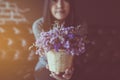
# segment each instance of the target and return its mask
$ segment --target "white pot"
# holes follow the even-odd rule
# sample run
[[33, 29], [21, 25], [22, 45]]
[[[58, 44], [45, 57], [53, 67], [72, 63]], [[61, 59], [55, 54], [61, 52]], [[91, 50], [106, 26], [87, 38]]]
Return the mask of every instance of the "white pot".
[[71, 67], [73, 63], [73, 60], [74, 56], [70, 55], [65, 53], [65, 50], [59, 50], [57, 53], [55, 50], [51, 50], [51, 52], [50, 50], [47, 54], [46, 53], [48, 62], [49, 70], [56, 73], [64, 72], [66, 69]]

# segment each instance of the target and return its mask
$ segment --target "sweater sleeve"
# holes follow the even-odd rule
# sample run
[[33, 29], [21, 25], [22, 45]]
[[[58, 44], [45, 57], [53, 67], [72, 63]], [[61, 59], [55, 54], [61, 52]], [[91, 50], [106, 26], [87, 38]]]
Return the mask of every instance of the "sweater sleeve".
[[41, 18], [37, 20], [33, 23], [32, 28], [32, 29], [35, 39], [38, 39], [39, 37], [40, 32], [44, 29], [42, 29], [43, 25], [43, 18]]

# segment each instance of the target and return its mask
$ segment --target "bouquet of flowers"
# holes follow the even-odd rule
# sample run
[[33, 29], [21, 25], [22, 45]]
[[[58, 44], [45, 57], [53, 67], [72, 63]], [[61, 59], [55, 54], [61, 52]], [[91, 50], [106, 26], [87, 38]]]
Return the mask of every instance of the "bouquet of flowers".
[[80, 54], [84, 53], [85, 49], [85, 45], [84, 40], [81, 34], [80, 29], [80, 25], [76, 27], [72, 26], [66, 27], [60, 27], [54, 26], [53, 29], [52, 29], [47, 32], [41, 32], [40, 35], [39, 39], [36, 40], [35, 45], [37, 47], [36, 54], [45, 54], [47, 55], [48, 63], [50, 70], [50, 71], [57, 72], [61, 72], [65, 71], [66, 68], [71, 67], [73, 61], [74, 55], [82, 55]]

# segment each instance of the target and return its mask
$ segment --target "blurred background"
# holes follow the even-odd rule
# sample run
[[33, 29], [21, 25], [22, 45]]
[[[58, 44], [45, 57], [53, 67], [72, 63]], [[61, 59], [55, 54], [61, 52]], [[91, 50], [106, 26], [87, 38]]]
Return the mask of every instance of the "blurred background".
[[[119, 29], [120, 23], [120, 13], [119, 8], [120, 10], [119, 2], [110, 0], [75, 0], [77, 13], [76, 12], [77, 17], [79, 17], [87, 23], [88, 27], [88, 39], [89, 41], [87, 47], [86, 53], [81, 56], [80, 59], [79, 69], [80, 73], [78, 79], [81, 80], [120, 80], [119, 73], [120, 75], [120, 45], [119, 47], [120, 35]], [[32, 25], [35, 20], [41, 17], [42, 17], [43, 6], [44, 0], [0, 0], [0, 80], [34, 80], [34, 73], [33, 75], [35, 65], [36, 65], [38, 58], [39, 57], [34, 54], [36, 52], [33, 50], [29, 51], [28, 49], [32, 44], [35, 41], [32, 30]]]

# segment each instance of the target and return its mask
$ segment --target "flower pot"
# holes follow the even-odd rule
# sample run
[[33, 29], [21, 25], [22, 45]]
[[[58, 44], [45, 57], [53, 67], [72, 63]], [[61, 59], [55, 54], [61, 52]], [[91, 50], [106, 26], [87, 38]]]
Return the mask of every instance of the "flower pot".
[[73, 63], [73, 60], [74, 56], [68, 54], [67, 55], [65, 50], [59, 50], [58, 52], [54, 50], [51, 50], [46, 54], [48, 62], [49, 70], [56, 73], [64, 72], [66, 69], [71, 67]]

